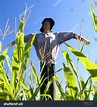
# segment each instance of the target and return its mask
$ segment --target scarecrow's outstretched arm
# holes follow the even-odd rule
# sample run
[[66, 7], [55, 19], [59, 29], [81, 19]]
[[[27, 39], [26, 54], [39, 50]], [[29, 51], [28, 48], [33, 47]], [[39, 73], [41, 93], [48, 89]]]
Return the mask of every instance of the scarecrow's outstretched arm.
[[90, 43], [90, 41], [84, 38], [78, 34], [73, 32], [60, 32], [58, 33], [59, 39], [60, 44], [65, 42], [66, 41], [67, 41], [73, 38], [83, 42], [87, 45], [91, 44]]
[[75, 34], [75, 38], [80, 41], [84, 42], [86, 45], [90, 45], [90, 41], [83, 37], [77, 34]]
[[[24, 37], [24, 42], [28, 42], [29, 40], [33, 35], [34, 34], [29, 34]], [[15, 40], [10, 43], [6, 45], [8, 46], [6, 47], [10, 46], [10, 47], [14, 45], [16, 41]]]

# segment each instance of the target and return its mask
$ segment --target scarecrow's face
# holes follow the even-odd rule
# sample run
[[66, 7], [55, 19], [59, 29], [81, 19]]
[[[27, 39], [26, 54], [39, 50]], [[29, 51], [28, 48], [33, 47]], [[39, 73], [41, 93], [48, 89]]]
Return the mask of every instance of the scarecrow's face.
[[46, 30], [50, 30], [50, 26], [51, 26], [49, 21], [45, 21], [43, 24], [43, 29]]

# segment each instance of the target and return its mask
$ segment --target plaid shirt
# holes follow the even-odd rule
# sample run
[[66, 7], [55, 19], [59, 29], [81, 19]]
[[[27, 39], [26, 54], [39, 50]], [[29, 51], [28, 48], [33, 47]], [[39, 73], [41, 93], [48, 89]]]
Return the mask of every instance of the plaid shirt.
[[[55, 33], [49, 32], [51, 33], [45, 33], [47, 34], [43, 33], [36, 34], [36, 36], [33, 44], [35, 48], [36, 52], [37, 55], [39, 60], [40, 60], [41, 63], [45, 63], [44, 62], [48, 65], [55, 64], [55, 60], [57, 56], [60, 45], [64, 42], [73, 38], [75, 38], [75, 33], [71, 32], [63, 32]], [[25, 36], [25, 42], [27, 42], [31, 37], [32, 36], [34, 35], [32, 34], [28, 34], [30, 35]]]

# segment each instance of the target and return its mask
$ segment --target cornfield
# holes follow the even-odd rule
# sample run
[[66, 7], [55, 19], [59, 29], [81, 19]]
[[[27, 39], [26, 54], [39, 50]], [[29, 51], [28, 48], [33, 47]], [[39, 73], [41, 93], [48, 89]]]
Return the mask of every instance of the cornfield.
[[[67, 51], [63, 50], [62, 52], [64, 59], [66, 62], [66, 64], [63, 63], [62, 68], [55, 72], [60, 72], [61, 69], [63, 73], [64, 71], [64, 76], [66, 83], [64, 87], [62, 86], [60, 80], [59, 82], [60, 76], [58, 75], [53, 76], [49, 82], [48, 83], [46, 88], [45, 89], [44, 94], [40, 95], [40, 89], [43, 84], [44, 80], [42, 78], [40, 79], [32, 62], [33, 61], [30, 61], [31, 73], [29, 77], [28, 77], [30, 80], [29, 84], [26, 83], [25, 75], [26, 75], [27, 66], [30, 54], [31, 48], [33, 44], [34, 39], [36, 35], [36, 34], [33, 35], [27, 43], [25, 46], [24, 41], [24, 19], [25, 18], [21, 19], [20, 25], [16, 34], [16, 41], [14, 49], [12, 54], [12, 58], [11, 59], [8, 55], [8, 51], [9, 47], [7, 47], [4, 51], [0, 53], [0, 100], [20, 100], [18, 101], [27, 100], [43, 100], [39, 98], [41, 97], [39, 96], [47, 96], [51, 98], [52, 100], [51, 96], [46, 94], [50, 85], [53, 82], [51, 81], [55, 81], [56, 85], [56, 100], [63, 100], [61, 101], [70, 100], [91, 100], [91, 94], [93, 98], [93, 100], [97, 100], [97, 86], [93, 84], [97, 82], [97, 64], [94, 63], [87, 58], [82, 52], [84, 48], [84, 43], [83, 46], [82, 45], [81, 50], [79, 51], [75, 49], [71, 46], [65, 43], [64, 45], [69, 49]], [[79, 75], [77, 70], [68, 51], [74, 54], [77, 59], [77, 62], [81, 62], [89, 73], [90, 74], [87, 80], [86, 81]], [[9, 71], [11, 74], [10, 78], [6, 72], [4, 65], [5, 65], [5, 61], [6, 61], [9, 68]], [[2, 50], [2, 42], [0, 45], [0, 49]], [[33, 80], [32, 78], [33, 76]]]

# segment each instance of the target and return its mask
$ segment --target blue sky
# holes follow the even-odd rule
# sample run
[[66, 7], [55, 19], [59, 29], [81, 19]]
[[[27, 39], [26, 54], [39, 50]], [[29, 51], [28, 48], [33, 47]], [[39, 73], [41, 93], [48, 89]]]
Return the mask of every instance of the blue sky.
[[[22, 17], [23, 17], [23, 12], [25, 9], [25, 2], [29, 8], [30, 10], [31, 8], [31, 13], [26, 24], [25, 29], [25, 35], [29, 34], [30, 33], [34, 33], [34, 32], [38, 33], [40, 32], [39, 30], [41, 26], [41, 23], [44, 18], [49, 17], [53, 18], [55, 22], [55, 25], [52, 30], [53, 32], [68, 31], [72, 31], [77, 33], [80, 34], [80, 30], [82, 21], [85, 21], [83, 22], [82, 31], [82, 36], [90, 40], [91, 44], [90, 46], [85, 46], [83, 53], [84, 53], [88, 58], [90, 53], [90, 60], [94, 62], [97, 57], [96, 50], [97, 52], [96, 44], [97, 46], [97, 42], [94, 39], [94, 37], [97, 38], [97, 32], [94, 31], [93, 25], [90, 13], [89, 3], [91, 2], [93, 5], [93, 7], [96, 11], [96, 8], [92, 0], [0, 0], [0, 29], [2, 29], [2, 32], [5, 28], [6, 22], [9, 17], [10, 32], [11, 31], [15, 29], [15, 16], [16, 18], [16, 24], [18, 28], [18, 26], [20, 21], [19, 18]], [[62, 53], [61, 55], [61, 50], [68, 50], [76, 67], [76, 57], [71, 53], [70, 52], [64, 44], [62, 44], [60, 48], [58, 56], [56, 60], [56, 70], [58, 70], [61, 66], [62, 68], [62, 62], [66, 63], [64, 59]], [[34, 47], [32, 47], [31, 54], [30, 56], [37, 70], [38, 75], [39, 73], [39, 62], [37, 58], [36, 53], [34, 49]], [[88, 72], [84, 69], [84, 67], [80, 62], [79, 65], [79, 75], [81, 75], [85, 80], [89, 76]], [[3, 49], [5, 49], [5, 46], [9, 43], [15, 39], [15, 34], [13, 33], [5, 37], [3, 45]], [[66, 42], [67, 43], [77, 49], [79, 49], [78, 41], [73, 39]], [[12, 46], [9, 50], [8, 54], [11, 58], [12, 54], [13, 48]], [[59, 75], [62, 77], [63, 77], [63, 71], [61, 71], [57, 74]], [[63, 78], [60, 79], [62, 79], [62, 82], [64, 82]], [[82, 46], [82, 43], [81, 42], [80, 47]], [[0, 38], [1, 40], [1, 35]]]

